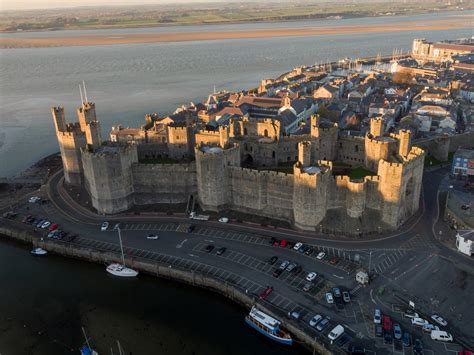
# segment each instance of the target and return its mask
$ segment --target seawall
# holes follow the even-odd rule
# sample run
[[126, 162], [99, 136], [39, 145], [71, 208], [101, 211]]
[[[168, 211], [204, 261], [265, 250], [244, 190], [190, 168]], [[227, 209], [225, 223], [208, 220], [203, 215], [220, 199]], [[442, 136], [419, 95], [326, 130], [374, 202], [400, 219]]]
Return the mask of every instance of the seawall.
[[[150, 262], [127, 258], [127, 264], [133, 264], [133, 268], [145, 274], [166, 279], [173, 280], [212, 291], [222, 295], [231, 300], [248, 309], [256, 304], [254, 298], [230, 284], [202, 274], [193, 270], [186, 270], [170, 266], [166, 263]], [[99, 264], [103, 264], [120, 261], [119, 255], [112, 252], [105, 252], [83, 247], [60, 241], [41, 240], [31, 232], [7, 226], [0, 226], [0, 238], [4, 237], [35, 247], [40, 247], [51, 253], [63, 256]], [[293, 336], [294, 340], [300, 343], [308, 349], [314, 351], [318, 354], [327, 355], [334, 353], [300, 329], [292, 322], [285, 319], [280, 315], [276, 315], [268, 308], [258, 303], [259, 308], [281, 320], [283, 325]]]

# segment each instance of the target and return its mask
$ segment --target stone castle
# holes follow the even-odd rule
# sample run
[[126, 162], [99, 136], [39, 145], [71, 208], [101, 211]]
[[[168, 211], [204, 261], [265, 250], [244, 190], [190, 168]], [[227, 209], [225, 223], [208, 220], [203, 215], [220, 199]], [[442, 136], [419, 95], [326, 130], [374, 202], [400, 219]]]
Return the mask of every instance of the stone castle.
[[[186, 111], [186, 120], [180, 124], [163, 122], [147, 114], [145, 126], [135, 129], [113, 128], [110, 141], [102, 141], [94, 104], [84, 99], [77, 111], [79, 123], [66, 123], [63, 107], [53, 107], [52, 111], [63, 162], [65, 183], [86, 187], [94, 208], [100, 213], [112, 214], [128, 210], [134, 206], [164, 203], [186, 203], [192, 197], [203, 210], [220, 212], [230, 210], [286, 221], [303, 230], [317, 230], [328, 216], [335, 211], [349, 219], [360, 219], [369, 214], [382, 221], [385, 227], [395, 229], [416, 212], [419, 206], [425, 151], [411, 145], [411, 131], [401, 130], [397, 133], [386, 133], [381, 118], [371, 118], [370, 131], [363, 135], [351, 135], [349, 131], [340, 131], [338, 125], [322, 119], [314, 114], [309, 118], [305, 132], [285, 136], [279, 120], [268, 118], [250, 118], [230, 119], [227, 123], [212, 130], [200, 124], [194, 115]], [[374, 174], [355, 179], [336, 173], [340, 167], [363, 167]]]

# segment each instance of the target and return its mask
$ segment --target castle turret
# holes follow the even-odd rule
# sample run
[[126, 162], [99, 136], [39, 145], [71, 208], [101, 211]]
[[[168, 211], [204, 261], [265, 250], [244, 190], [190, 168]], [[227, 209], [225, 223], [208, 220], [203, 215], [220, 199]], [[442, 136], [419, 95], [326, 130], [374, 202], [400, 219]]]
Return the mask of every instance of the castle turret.
[[370, 134], [374, 137], [378, 137], [383, 135], [383, 120], [380, 118], [371, 118], [370, 123]]
[[312, 149], [312, 160], [335, 160], [337, 156], [337, 141], [339, 129], [337, 124], [327, 121], [321, 122], [319, 115], [316, 114], [311, 116], [310, 123], [311, 127]]
[[229, 143], [229, 126], [219, 126], [220, 148], [226, 148]]
[[87, 125], [85, 131], [87, 144], [91, 146], [93, 148], [98, 148], [102, 144], [100, 123], [97, 121], [93, 121], [88, 124]]
[[400, 156], [406, 158], [408, 155], [411, 149], [411, 131], [409, 130], [400, 130], [399, 133], [399, 152], [398, 152]]
[[298, 142], [298, 160], [304, 168], [311, 165], [311, 142], [308, 141]]
[[320, 116], [317, 114], [315, 114], [311, 116], [310, 121], [311, 136], [313, 137], [317, 137], [319, 134], [319, 129], [318, 131]]
[[231, 203], [231, 183], [227, 166], [240, 166], [240, 149], [238, 144], [224, 149], [220, 147], [203, 145], [195, 147], [198, 195], [201, 208], [206, 210], [217, 211], [227, 208]]
[[83, 102], [81, 106], [76, 109], [77, 116], [81, 127], [81, 130], [84, 131], [86, 130], [88, 124], [96, 120], [95, 103], [89, 102]]
[[56, 132], [62, 132], [66, 131], [66, 125], [64, 109], [61, 105], [56, 107], [52, 107], [51, 110], [55, 126]]

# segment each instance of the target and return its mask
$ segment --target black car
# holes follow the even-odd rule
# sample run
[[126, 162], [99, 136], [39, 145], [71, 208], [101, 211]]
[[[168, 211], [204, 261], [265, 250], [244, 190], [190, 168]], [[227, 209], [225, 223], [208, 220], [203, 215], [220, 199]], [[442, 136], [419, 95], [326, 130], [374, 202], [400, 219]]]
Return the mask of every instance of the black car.
[[319, 323], [318, 324], [316, 327], [316, 330], [321, 332], [322, 331], [326, 328], [327, 328], [329, 324], [329, 320], [327, 317]]
[[273, 256], [268, 260], [269, 264], [273, 265], [274, 264], [275, 264], [278, 259], [278, 258], [277, 256]]
[[273, 272], [273, 276], [277, 278], [282, 274], [284, 270], [279, 268], [277, 269]]
[[342, 347], [351, 340], [352, 340], [352, 338], [349, 334], [345, 333], [337, 339], [336, 344], [338, 347]]
[[271, 237], [269, 241], [269, 244], [272, 245], [276, 242], [276, 238], [275, 237]]
[[350, 345], [348, 349], [348, 353], [352, 355], [365, 354], [366, 354], [365, 349], [365, 348], [359, 345], [353, 345], [355, 344], [351, 345]]
[[226, 249], [226, 247], [222, 247], [218, 249], [216, 253], [217, 255], [221, 255], [225, 253]]
[[384, 344], [392, 344], [392, 333], [390, 332], [385, 332], [384, 335]]
[[295, 243], [293, 242], [287, 241], [287, 245], [285, 246], [289, 249], [292, 249], [294, 247]]
[[313, 254], [314, 250], [314, 248], [310, 247], [305, 251], [305, 255], [309, 255], [308, 256], [312, 254]]
[[190, 225], [188, 228], [188, 233], [191, 233], [195, 230], [196, 226], [194, 225]]
[[305, 245], [302, 245], [298, 250], [299, 253], [304, 253], [309, 247]]
[[403, 346], [408, 347], [410, 347], [412, 343], [411, 333], [405, 332], [404, 331], [402, 339], [403, 345]]
[[383, 328], [381, 324], [376, 324], [374, 330], [375, 336], [380, 337], [384, 336], [383, 335]]
[[414, 343], [413, 348], [413, 350], [414, 354], [423, 354], [423, 344], [420, 339], [417, 338]]
[[212, 245], [208, 245], [205, 247], [205, 251], [209, 253], [214, 249], [214, 246]]

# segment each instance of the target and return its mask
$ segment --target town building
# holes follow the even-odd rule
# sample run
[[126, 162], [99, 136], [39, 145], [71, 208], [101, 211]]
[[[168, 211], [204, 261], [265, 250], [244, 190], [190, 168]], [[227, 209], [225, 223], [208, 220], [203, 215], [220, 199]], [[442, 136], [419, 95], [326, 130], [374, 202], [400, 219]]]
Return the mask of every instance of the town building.
[[457, 232], [456, 237], [456, 246], [459, 252], [471, 257], [474, 253], [474, 230], [470, 229], [472, 230], [461, 230]]

